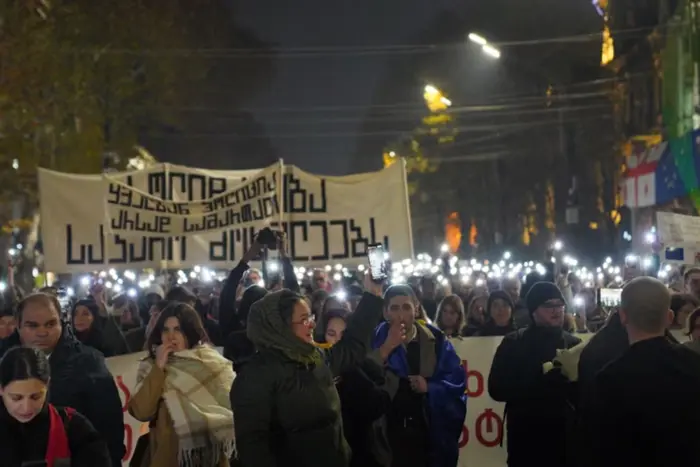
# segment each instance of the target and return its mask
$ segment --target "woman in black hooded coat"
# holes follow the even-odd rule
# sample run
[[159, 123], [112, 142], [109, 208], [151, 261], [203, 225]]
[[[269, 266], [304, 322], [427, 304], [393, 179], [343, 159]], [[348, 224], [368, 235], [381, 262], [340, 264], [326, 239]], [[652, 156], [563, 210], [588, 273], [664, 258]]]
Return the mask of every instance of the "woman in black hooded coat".
[[481, 337], [490, 336], [504, 336], [516, 330], [513, 314], [514, 306], [509, 294], [504, 291], [497, 290], [491, 293], [488, 298], [486, 307], [485, 318], [485, 322], [475, 336]]
[[[352, 452], [350, 467], [382, 467], [372, 452], [370, 440], [373, 435], [372, 424], [388, 411], [391, 405], [391, 398], [388, 393], [380, 388], [385, 384], [384, 369], [372, 359], [367, 358], [363, 362], [340, 375], [336, 382], [336, 388], [340, 397], [343, 426], [343, 432]], [[351, 313], [342, 309], [328, 310], [321, 327], [321, 344], [330, 347], [342, 338], [346, 322]], [[328, 332], [329, 325], [333, 328], [333, 332]]]
[[78, 300], [73, 308], [71, 315], [71, 324], [76, 337], [81, 343], [99, 351], [106, 357], [121, 355], [127, 353], [125, 339], [112, 317], [102, 317], [99, 313], [99, 308], [96, 302], [90, 299]]
[[248, 338], [246, 334], [248, 315], [253, 304], [264, 297], [268, 292], [265, 288], [255, 285], [247, 288], [244, 292], [240, 302], [236, 308], [236, 314], [230, 324], [224, 345], [224, 356], [233, 362], [235, 371], [239, 372], [241, 368], [250, 358], [255, 352], [255, 348], [252, 342]]

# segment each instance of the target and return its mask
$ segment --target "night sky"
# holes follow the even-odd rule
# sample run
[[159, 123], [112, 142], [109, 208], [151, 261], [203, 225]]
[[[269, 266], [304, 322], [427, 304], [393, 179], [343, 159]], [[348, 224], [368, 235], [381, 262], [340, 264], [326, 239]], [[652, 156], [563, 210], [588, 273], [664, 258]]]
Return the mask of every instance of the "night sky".
[[[447, 10], [459, 15], [479, 16], [479, 23], [490, 17], [513, 36], [551, 37], [597, 27], [596, 16], [589, 0], [569, 0], [553, 4], [552, 0], [532, 0], [526, 3], [519, 0], [494, 0], [490, 2], [463, 0], [306, 0], [292, 2], [285, 0], [235, 1], [235, 21], [275, 48], [316, 47], [381, 46], [409, 44]], [[254, 110], [257, 119], [264, 124], [277, 151], [285, 161], [317, 173], [338, 174], [353, 172], [351, 156], [356, 149], [357, 135], [377, 87], [401, 58], [389, 55], [291, 57], [282, 51], [275, 62], [275, 77], [269, 88], [247, 105]], [[343, 108], [321, 112], [313, 109], [328, 106]], [[479, 30], [488, 33], [493, 24], [484, 24]], [[583, 26], [583, 14], [589, 23]]]
[[[274, 144], [287, 163], [297, 164], [314, 172], [331, 174], [352, 172], [350, 156], [355, 150], [356, 137], [352, 134], [357, 132], [367, 111], [363, 106], [370, 105], [375, 87], [387, 70], [387, 56], [377, 55], [300, 58], [281, 55], [276, 62], [276, 77], [269, 90], [249, 105], [259, 110], [255, 112], [258, 119], [265, 124]], [[300, 2], [262, 0], [239, 2], [236, 7], [236, 22], [252, 29], [260, 39], [281, 48], [312, 47], [380, 46], [405, 44], [443, 9], [458, 7], [461, 2], [453, 0], [304, 0]], [[359, 107], [355, 110], [347, 109], [317, 113], [312, 108], [326, 106]], [[299, 112], [271, 112], [264, 109], [298, 108]], [[324, 117], [342, 119], [343, 123], [327, 124]], [[347, 136], [319, 137], [321, 133]]]

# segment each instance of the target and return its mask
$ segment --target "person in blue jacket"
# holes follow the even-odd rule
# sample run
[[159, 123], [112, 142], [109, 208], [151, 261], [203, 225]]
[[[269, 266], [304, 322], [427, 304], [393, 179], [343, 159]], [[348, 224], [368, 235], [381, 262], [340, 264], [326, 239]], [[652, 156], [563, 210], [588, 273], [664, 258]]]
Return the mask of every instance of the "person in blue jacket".
[[[418, 319], [419, 301], [409, 285], [392, 285], [384, 294], [384, 316], [386, 321], [378, 326], [373, 344], [386, 369], [386, 388], [392, 399], [385, 421], [386, 436], [391, 456], [390, 465], [397, 467], [412, 466], [419, 467], [456, 467], [459, 455], [458, 443], [466, 413], [466, 377], [461, 362], [452, 345], [440, 330]], [[404, 343], [396, 346], [396, 341]]]

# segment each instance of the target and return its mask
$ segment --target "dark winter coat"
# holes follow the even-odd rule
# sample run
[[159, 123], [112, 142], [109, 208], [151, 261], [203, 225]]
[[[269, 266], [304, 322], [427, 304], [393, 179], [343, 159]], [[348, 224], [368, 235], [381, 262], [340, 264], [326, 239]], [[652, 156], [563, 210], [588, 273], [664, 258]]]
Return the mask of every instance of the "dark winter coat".
[[594, 383], [593, 403], [588, 413], [591, 419], [587, 425], [591, 430], [588, 436], [593, 457], [593, 465], [601, 467], [625, 466], [658, 467], [689, 465], [698, 465], [697, 443], [700, 438], [700, 405], [694, 403], [700, 393], [700, 356], [683, 346], [671, 343], [667, 338], [660, 337], [634, 343], [623, 355], [599, 372]]
[[[253, 355], [255, 350], [253, 345], [246, 336], [247, 315], [252, 304], [263, 296], [259, 291], [261, 287], [252, 286], [245, 292], [240, 304], [236, 303], [238, 286], [244, 274], [250, 267], [245, 263], [241, 262], [231, 270], [219, 297], [219, 320], [220, 332], [223, 337], [224, 356], [234, 363], [234, 369], [238, 372], [242, 367]], [[284, 287], [295, 292], [299, 292], [299, 286], [293, 265], [288, 258], [283, 258], [282, 263], [284, 278]]]
[[391, 406], [391, 399], [388, 393], [380, 387], [385, 383], [383, 368], [371, 359], [366, 359], [362, 364], [342, 374], [336, 386], [340, 396], [344, 435], [352, 451], [351, 467], [380, 467], [372, 452], [370, 439], [372, 424], [385, 414]]
[[560, 372], [554, 371], [544, 374], [543, 363], [552, 361], [558, 349], [568, 349], [580, 343], [580, 339], [562, 330], [533, 326], [509, 334], [503, 339], [494, 356], [488, 380], [488, 390], [492, 399], [506, 403], [506, 418], [508, 461], [508, 467], [534, 466], [545, 467], [560, 467], [566, 464], [567, 454], [566, 448], [567, 434], [572, 428], [574, 416], [569, 400], [575, 399], [575, 389]]
[[[63, 334], [49, 358], [51, 377], [49, 388], [49, 402], [56, 406], [73, 408], [85, 416], [103, 437], [109, 449], [113, 464], [119, 466], [124, 453], [124, 425], [121, 399], [113, 378], [106, 366], [104, 357], [100, 352], [79, 342], [65, 327]], [[20, 345], [19, 333], [15, 333], [0, 342], [0, 357], [11, 348]]]
[[333, 347], [323, 352], [326, 365], [307, 366], [292, 360], [280, 352], [265, 348], [257, 353], [235, 378], [231, 393], [232, 410], [236, 415], [235, 426], [237, 447], [240, 464], [244, 467], [273, 467], [285, 465], [297, 467], [348, 467], [350, 460], [350, 451], [343, 432], [340, 400], [334, 379], [365, 361], [375, 324], [381, 317], [383, 301], [376, 296], [365, 294], [349, 322], [343, 338]]
[[[41, 413], [27, 423], [20, 423], [8, 414], [4, 406], [0, 403], [0, 437], [3, 441], [0, 445], [0, 460], [3, 467], [20, 467], [34, 461], [41, 461], [46, 458], [51, 424], [48, 404]], [[63, 428], [66, 435], [71, 456], [70, 461], [70, 467], [92, 467], [101, 466], [108, 467], [112, 464], [107, 447], [102, 438], [89, 421], [78, 412], [73, 412], [67, 416], [65, 409], [55, 408], [56, 412], [65, 424]]]

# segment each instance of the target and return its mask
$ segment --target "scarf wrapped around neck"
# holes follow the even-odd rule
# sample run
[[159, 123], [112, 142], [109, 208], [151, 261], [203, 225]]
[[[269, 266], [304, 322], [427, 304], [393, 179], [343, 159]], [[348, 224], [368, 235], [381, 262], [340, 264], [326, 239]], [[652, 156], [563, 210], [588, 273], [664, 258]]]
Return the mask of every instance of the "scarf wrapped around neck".
[[[217, 350], [207, 345], [202, 345], [173, 354], [168, 362], [163, 398], [173, 422], [173, 428], [179, 442], [178, 458], [180, 467], [194, 467], [206, 465], [218, 465], [223, 455], [228, 460], [235, 451], [234, 423], [229, 394], [234, 378], [231, 362], [223, 357]], [[152, 359], [141, 360], [137, 375], [137, 392], [141, 383], [153, 368], [154, 363]]]
[[247, 336], [254, 345], [259, 349], [265, 348], [280, 351], [291, 360], [309, 366], [322, 364], [322, 352], [313, 344], [305, 342], [294, 334], [291, 327], [291, 315], [285, 318], [280, 308], [281, 298], [295, 294], [290, 291], [285, 289], [269, 293], [252, 305], [248, 316], [247, 329]]

